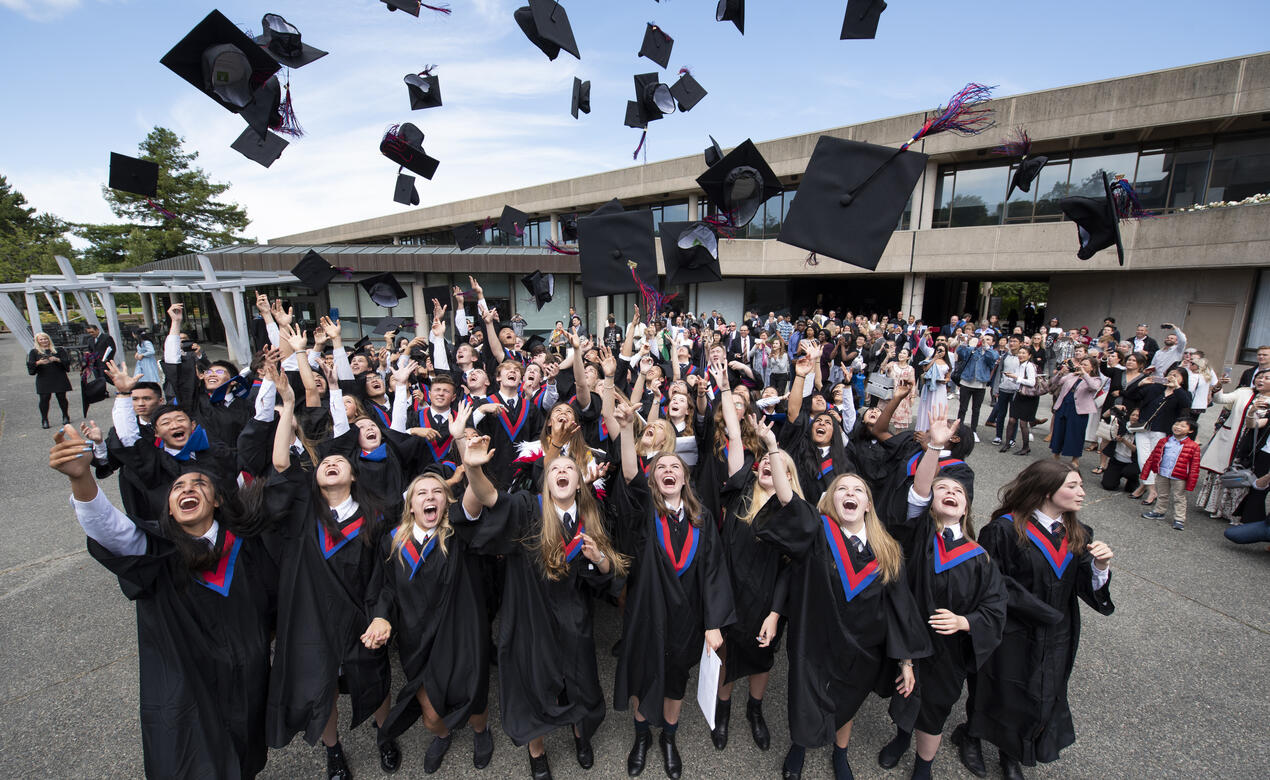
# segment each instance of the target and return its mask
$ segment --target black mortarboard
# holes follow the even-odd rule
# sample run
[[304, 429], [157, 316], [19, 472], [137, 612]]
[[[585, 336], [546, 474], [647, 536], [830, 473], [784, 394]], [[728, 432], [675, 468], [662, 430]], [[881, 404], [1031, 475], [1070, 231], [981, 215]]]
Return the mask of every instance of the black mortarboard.
[[675, 285], [702, 282], [721, 281], [722, 277], [717, 256], [717, 235], [709, 224], [702, 222], [662, 222], [659, 227], [663, 260], [665, 264], [667, 285]]
[[554, 60], [562, 49], [580, 60], [580, 53], [566, 11], [557, 0], [528, 0], [528, 5], [518, 8], [514, 13], [514, 18], [530, 41], [547, 55], [550, 60]]
[[562, 239], [567, 242], [576, 242], [578, 234], [577, 219], [577, 214], [571, 214], [559, 220], [559, 225]]
[[439, 77], [430, 73], [409, 73], [402, 79], [408, 88], [411, 110], [417, 110], [442, 106], [442, 99], [439, 87]]
[[732, 21], [739, 31], [744, 35], [744, 0], [719, 0], [716, 10], [716, 21]]
[[648, 23], [640, 49], [637, 56], [646, 57], [664, 68], [668, 67], [674, 40], [658, 26], [652, 23]]
[[848, 0], [840, 39], [874, 39], [881, 13], [887, 8], [887, 3], [882, 0]]
[[1025, 193], [1030, 192], [1030, 188], [1033, 181], [1039, 174], [1044, 166], [1048, 161], [1048, 157], [1041, 155], [1023, 157], [1013, 175], [1007, 195], [1007, 201], [1016, 187]]
[[500, 218], [498, 225], [500, 232], [508, 236], [517, 236], [522, 235], [527, 224], [528, 218], [527, 214], [511, 206], [505, 205]]
[[591, 109], [590, 102], [590, 96], [591, 82], [582, 80], [575, 76], [572, 89], [571, 108], [571, 115], [577, 120], [579, 112], [589, 114]]
[[254, 41], [217, 10], [213, 10], [160, 60], [163, 65], [232, 112], [237, 113], [251, 101], [254, 83], [259, 84], [282, 67]]
[[718, 142], [710, 135], [711, 146], [704, 150], [705, 163], [708, 167], [712, 167], [725, 157], [722, 149]]
[[579, 219], [579, 256], [584, 297], [638, 292], [639, 288], [627, 263], [634, 262], [637, 275], [649, 285], [655, 285], [657, 274], [652, 212], [648, 210], [636, 211], [587, 216]]
[[147, 160], [143, 160], [112, 152], [110, 158], [108, 186], [113, 189], [151, 198], [157, 196], [158, 164]]
[[326, 52], [302, 42], [299, 30], [278, 14], [268, 13], [262, 17], [263, 34], [255, 38], [255, 42], [264, 48], [267, 53], [280, 63], [291, 68], [298, 68], [326, 56]]
[[634, 127], [646, 127], [648, 122], [659, 120], [666, 114], [675, 113], [676, 103], [669, 86], [661, 82], [658, 73], [637, 74], [633, 77], [636, 97], [634, 103], [639, 119], [643, 124], [631, 124], [632, 103], [628, 102], [627, 118], [626, 125]]
[[473, 223], [467, 223], [453, 228], [453, 234], [455, 242], [461, 252], [462, 251], [477, 246], [481, 243], [482, 238], [481, 231], [477, 225]]
[[394, 317], [386, 317], [381, 319], [372, 332], [372, 335], [382, 336], [394, 331], [399, 330], [404, 320]]
[[381, 273], [361, 280], [360, 284], [367, 292], [373, 303], [384, 308], [395, 308], [406, 296], [406, 292], [392, 275], [387, 273]]
[[387, 9], [391, 12], [399, 10], [403, 11], [413, 16], [418, 17], [420, 13], [421, 0], [380, 0], [387, 5]]
[[820, 136], [780, 231], [779, 241], [871, 270], [875, 268], [924, 169], [928, 156], [922, 153], [826, 136]]
[[301, 284], [316, 293], [326, 288], [339, 272], [334, 268], [317, 252], [310, 250], [291, 271]]
[[415, 184], [415, 178], [406, 174], [402, 173], [398, 174], [394, 192], [394, 201], [403, 205], [412, 206], [417, 206], [420, 202], [419, 196]]
[[541, 345], [545, 345], [546, 341], [544, 337], [537, 334], [535, 334], [526, 339], [522, 347], [522, 351], [528, 354], [531, 353], [534, 348]]
[[554, 293], [554, 276], [550, 274], [544, 274], [536, 270], [520, 279], [522, 283], [535, 302], [537, 310], [541, 310], [544, 305], [552, 300]]
[[592, 211], [588, 216], [601, 216], [609, 214], [618, 214], [623, 213], [624, 209], [619, 199], [614, 198]]
[[367, 336], [362, 336], [353, 346], [351, 352], [355, 354], [365, 349], [371, 345], [371, 339]]
[[743, 227], [751, 221], [759, 208], [766, 200], [783, 191], [777, 178], [751, 140], [747, 139], [700, 176], [697, 181], [711, 202], [723, 212], [734, 227]]
[[706, 91], [695, 79], [691, 74], [683, 70], [679, 79], [669, 89], [671, 96], [675, 99], [679, 111], [688, 112], [707, 95]]
[[1075, 196], [1061, 199], [1058, 204], [1065, 216], [1077, 224], [1080, 247], [1076, 256], [1082, 260], [1091, 259], [1097, 252], [1115, 245], [1120, 265], [1124, 266], [1124, 252], [1119, 227], [1119, 223], [1110, 186], [1105, 171], [1103, 177], [1105, 197], [1101, 199]]
[[624, 126], [642, 129], [647, 128], [648, 121], [641, 109], [640, 104], [635, 101], [628, 101], [624, 121]]
[[276, 76], [271, 76], [254, 91], [250, 102], [238, 113], [248, 125], [262, 140], [270, 128], [280, 127], [282, 122], [281, 111], [282, 88]]
[[267, 168], [275, 162], [289, 143], [285, 138], [266, 130], [263, 139], [253, 128], [247, 127], [231, 145], [231, 148], [248, 158]]
[[427, 155], [422, 146], [424, 135], [413, 123], [403, 123], [389, 128], [381, 141], [380, 150], [384, 156], [405, 168], [429, 180], [433, 177], [439, 164], [438, 160]]

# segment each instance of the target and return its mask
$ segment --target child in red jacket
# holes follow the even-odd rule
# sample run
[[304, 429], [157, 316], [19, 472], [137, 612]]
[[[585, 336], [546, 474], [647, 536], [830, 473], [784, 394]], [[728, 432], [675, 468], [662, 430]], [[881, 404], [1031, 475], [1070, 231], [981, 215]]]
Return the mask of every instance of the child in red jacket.
[[1143, 466], [1141, 477], [1144, 481], [1150, 473], [1155, 472], [1160, 478], [1157, 482], [1160, 505], [1141, 515], [1149, 519], [1166, 519], [1168, 503], [1172, 500], [1174, 521], [1172, 527], [1176, 530], [1184, 530], [1187, 503], [1185, 493], [1194, 490], [1199, 476], [1201, 447], [1192, 439], [1197, 429], [1194, 421], [1183, 416], [1173, 424], [1171, 436], [1158, 442]]

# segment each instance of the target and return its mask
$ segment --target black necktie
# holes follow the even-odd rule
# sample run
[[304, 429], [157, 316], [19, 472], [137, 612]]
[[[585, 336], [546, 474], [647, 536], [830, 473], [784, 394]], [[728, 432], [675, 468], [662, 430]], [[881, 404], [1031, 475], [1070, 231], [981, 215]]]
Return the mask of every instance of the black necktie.
[[1055, 527], [1052, 532], [1057, 538], [1062, 539], [1066, 534], [1066, 529], [1065, 524], [1061, 523]]
[[444, 430], [448, 425], [447, 420], [442, 416], [438, 415], [433, 418], [434, 427], [440, 430]]
[[945, 528], [942, 532], [943, 539], [946, 546], [951, 546], [955, 541], [953, 529], [949, 528]]
[[864, 544], [858, 536], [851, 536], [850, 541], [856, 553], [862, 555], [864, 551]]
[[570, 513], [566, 512], [563, 516], [562, 521], [568, 535], [572, 537], [574, 530], [574, 526], [573, 519]]
[[334, 509], [330, 510], [331, 518], [334, 524], [338, 526], [340, 522], [339, 518], [339, 514], [337, 510]]

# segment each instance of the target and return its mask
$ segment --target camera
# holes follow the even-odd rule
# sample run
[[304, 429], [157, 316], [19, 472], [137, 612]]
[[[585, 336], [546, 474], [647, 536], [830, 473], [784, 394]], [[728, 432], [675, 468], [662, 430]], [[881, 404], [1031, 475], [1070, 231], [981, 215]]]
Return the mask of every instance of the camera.
[[194, 347], [194, 342], [190, 341], [182, 342], [181, 347], [183, 351], [188, 352], [193, 351]]

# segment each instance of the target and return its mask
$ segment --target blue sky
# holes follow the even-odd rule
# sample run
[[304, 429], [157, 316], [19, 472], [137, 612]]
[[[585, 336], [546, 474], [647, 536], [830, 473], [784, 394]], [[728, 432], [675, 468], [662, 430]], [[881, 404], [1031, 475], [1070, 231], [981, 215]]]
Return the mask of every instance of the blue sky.
[[[180, 133], [213, 179], [234, 184], [227, 197], [245, 206], [253, 222], [246, 235], [260, 239], [403, 210], [391, 200], [396, 168], [377, 151], [385, 127], [411, 120], [426, 133], [425, 149], [442, 162], [434, 180], [417, 182], [423, 205], [630, 166], [640, 132], [621, 125], [634, 74], [659, 70], [655, 63], [636, 56], [647, 22], [656, 22], [676, 40], [665, 81], [686, 64], [710, 93], [696, 108], [650, 125], [648, 162], [699, 153], [712, 133], [727, 148], [749, 137], [759, 141], [932, 108], [969, 81], [999, 85], [1000, 96], [1258, 52], [1269, 48], [1270, 1], [1232, 0], [1203, 4], [1141, 0], [1048, 2], [891, 0], [874, 41], [838, 41], [845, 0], [748, 0], [745, 36], [714, 18], [714, 0], [565, 0], [583, 58], [548, 61], [522, 34], [511, 17], [517, 0], [451, 0], [453, 15], [389, 13], [379, 0], [224, 1], [216, 5], [177, 0], [0, 0], [0, 51], [6, 100], [0, 127], [0, 171], [39, 209], [74, 221], [107, 221], [112, 217], [100, 193], [110, 151], [132, 153], [151, 126], [164, 125]], [[164, 53], [215, 6], [238, 25], [258, 32], [264, 12], [280, 13], [329, 56], [292, 73], [292, 91], [305, 133], [267, 170], [228, 148], [245, 125], [158, 63]], [[412, 113], [401, 77], [436, 63], [445, 106]], [[575, 122], [568, 113], [573, 75], [592, 80], [592, 113]]]

